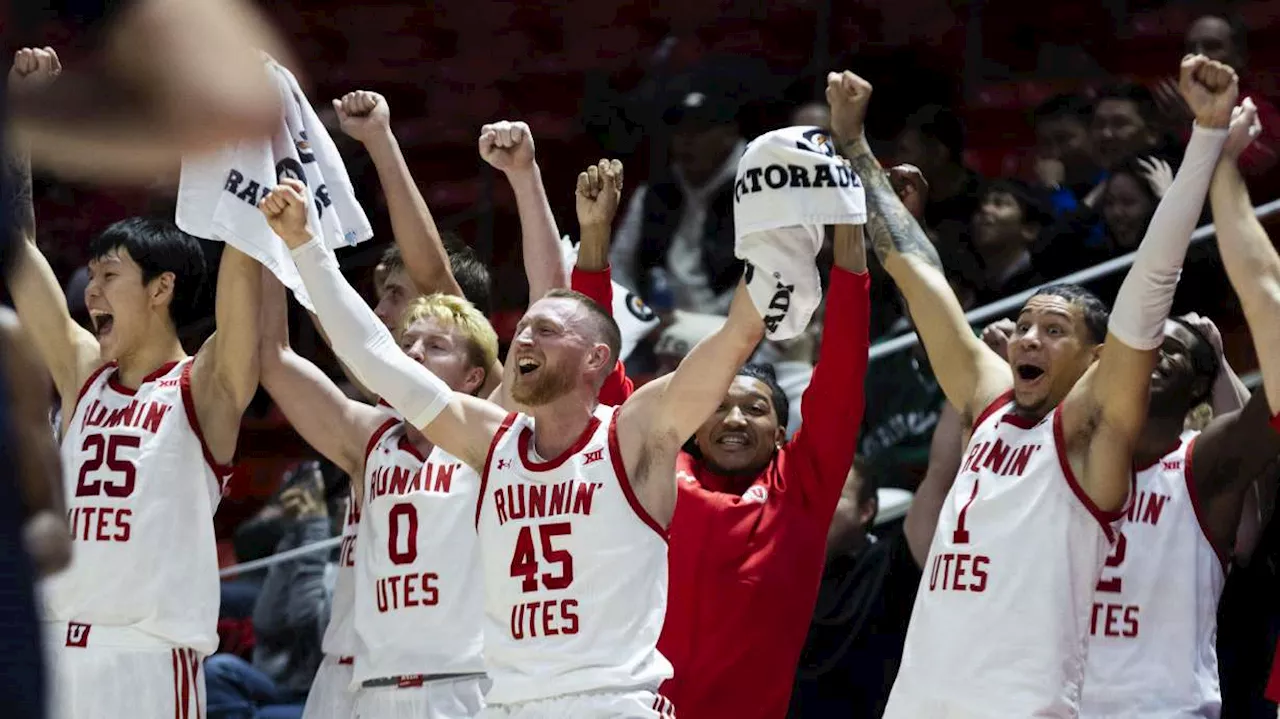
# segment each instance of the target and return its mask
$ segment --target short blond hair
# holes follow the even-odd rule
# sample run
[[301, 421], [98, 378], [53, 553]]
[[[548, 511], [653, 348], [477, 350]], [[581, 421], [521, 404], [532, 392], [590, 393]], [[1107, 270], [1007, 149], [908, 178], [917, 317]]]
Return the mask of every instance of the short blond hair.
[[468, 300], [454, 295], [435, 293], [414, 299], [406, 308], [397, 327], [397, 334], [401, 335], [414, 323], [423, 319], [434, 319], [461, 332], [467, 338], [469, 358], [473, 365], [488, 372], [497, 361], [498, 349], [498, 339], [495, 331], [485, 316]]

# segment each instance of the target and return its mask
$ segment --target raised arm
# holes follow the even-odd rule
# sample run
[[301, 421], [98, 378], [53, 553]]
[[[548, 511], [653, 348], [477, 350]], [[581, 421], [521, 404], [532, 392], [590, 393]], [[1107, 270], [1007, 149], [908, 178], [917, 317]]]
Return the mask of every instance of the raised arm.
[[626, 469], [642, 505], [660, 522], [668, 522], [674, 509], [676, 487], [673, 478], [674, 457], [684, 443], [722, 402], [734, 377], [764, 336], [763, 320], [748, 295], [744, 281], [740, 281], [734, 293], [728, 317], [723, 325], [695, 346], [672, 374], [649, 383], [633, 394], [620, 409], [617, 432]]
[[[296, 354], [289, 345], [286, 290], [273, 274], [263, 268], [262, 277], [261, 340], [259, 346], [262, 384], [293, 427], [305, 441], [350, 476], [362, 476], [367, 442], [385, 416], [385, 412], [347, 397], [332, 380], [311, 362]], [[358, 498], [363, 483], [355, 480], [351, 485]]]
[[491, 441], [507, 413], [495, 404], [453, 391], [447, 384], [401, 351], [391, 334], [342, 276], [335, 258], [307, 228], [305, 205], [307, 198], [305, 185], [287, 178], [259, 203], [273, 231], [286, 242], [334, 351], [361, 382], [396, 409], [433, 442], [478, 471], [482, 470]]
[[99, 57], [56, 85], [17, 93], [8, 108], [14, 129], [31, 144], [38, 165], [55, 171], [102, 180], [153, 181], [156, 174], [173, 168], [183, 152], [207, 150], [250, 137], [270, 135], [280, 124], [280, 97], [275, 84], [265, 72], [261, 56], [263, 50], [286, 62], [279, 40], [254, 4], [245, 0], [136, 0], [111, 4], [124, 6], [103, 30]]
[[390, 110], [386, 99], [378, 93], [362, 90], [348, 93], [332, 103], [343, 131], [364, 145], [375, 167], [388, 208], [395, 240], [403, 258], [408, 275], [420, 292], [427, 294], [436, 292], [462, 296], [462, 292], [451, 271], [450, 261], [434, 219], [410, 172], [390, 125]]
[[1164, 338], [1164, 324], [1169, 314], [1185, 254], [1226, 134], [1237, 92], [1236, 77], [1230, 68], [1197, 55], [1184, 58], [1179, 87], [1196, 115], [1196, 124], [1175, 180], [1159, 204], [1116, 299], [1101, 356], [1064, 400], [1061, 417], [1069, 461], [1084, 491], [1104, 512], [1121, 509], [1129, 492], [1133, 449], [1146, 420], [1151, 374]]
[[261, 287], [261, 264], [227, 243], [223, 249], [217, 280], [215, 303], [216, 331], [198, 351], [191, 370], [191, 387], [196, 413], [211, 454], [217, 462], [225, 464], [233, 459], [243, 413], [259, 386], [258, 333]]
[[[612, 284], [609, 263], [609, 248], [612, 226], [619, 204], [623, 183], [623, 166], [619, 160], [602, 160], [579, 174], [575, 191], [576, 209], [580, 230], [580, 240], [576, 262], [571, 277], [572, 288], [585, 294], [607, 310], [612, 310]], [[634, 383], [627, 377], [624, 363], [620, 358], [602, 386], [599, 395], [600, 403], [619, 407], [634, 391]]]
[[522, 252], [529, 288], [529, 303], [536, 301], [552, 289], [568, 287], [569, 281], [568, 274], [563, 264], [559, 244], [560, 237], [542, 180], [540, 168], [536, 160], [533, 137], [527, 124], [523, 122], [503, 121], [482, 126], [478, 149], [483, 159], [506, 175], [515, 195], [522, 234]]
[[904, 522], [904, 530], [912, 556], [918, 566], [924, 567], [936, 528], [939, 514], [959, 472], [965, 444], [965, 436], [968, 425], [964, 423], [956, 409], [948, 403], [944, 403], [931, 441], [928, 467], [924, 477], [918, 486]]
[[1010, 368], [977, 338], [967, 323], [960, 304], [947, 281], [934, 245], [897, 196], [887, 174], [873, 155], [865, 137], [863, 127], [872, 87], [866, 80], [848, 71], [828, 76], [827, 99], [832, 108], [832, 124], [839, 152], [850, 161], [865, 187], [869, 214], [866, 229], [877, 257], [901, 290], [944, 393], [969, 421], [1013, 383]]
[[[6, 147], [5, 188], [9, 227], [13, 242], [13, 259], [8, 278], [8, 287], [20, 319], [37, 353], [53, 379], [64, 408], [72, 408], [83, 382], [100, 363], [100, 350], [96, 338], [72, 319], [62, 290], [48, 262], [37, 247], [30, 160], [25, 145], [20, 138], [13, 138]], [[8, 78], [10, 95], [30, 87], [38, 88], [50, 83], [61, 72], [58, 58], [52, 50], [47, 49], [23, 49], [18, 52]], [[65, 409], [64, 420], [69, 422], [73, 411]]]
[[834, 265], [831, 271], [821, 343], [811, 380], [803, 395], [803, 422], [788, 446], [789, 455], [814, 467], [817, 486], [799, 486], [815, 510], [815, 516], [828, 516], [839, 499], [845, 478], [853, 464], [865, 406], [864, 383], [868, 362], [870, 313], [869, 282], [861, 226], [840, 225], [835, 228], [833, 248]]

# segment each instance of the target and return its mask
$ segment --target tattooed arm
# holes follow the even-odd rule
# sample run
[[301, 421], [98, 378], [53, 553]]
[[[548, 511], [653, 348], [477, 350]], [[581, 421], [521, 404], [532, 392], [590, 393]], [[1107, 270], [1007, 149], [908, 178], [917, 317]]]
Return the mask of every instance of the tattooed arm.
[[872, 88], [865, 80], [848, 71], [828, 76], [827, 98], [832, 110], [832, 125], [840, 153], [849, 160], [866, 188], [868, 219], [865, 231], [880, 262], [895, 281], [906, 300], [913, 321], [949, 402], [960, 409], [968, 424], [991, 402], [1013, 384], [1009, 366], [983, 343], [968, 325], [960, 304], [945, 277], [936, 248], [896, 194], [888, 176], [871, 151], [863, 133], [863, 123]]

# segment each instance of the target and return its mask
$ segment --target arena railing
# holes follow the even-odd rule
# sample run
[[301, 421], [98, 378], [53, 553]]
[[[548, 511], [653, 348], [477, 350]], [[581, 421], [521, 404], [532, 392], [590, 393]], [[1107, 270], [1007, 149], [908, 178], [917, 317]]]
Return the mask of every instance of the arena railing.
[[[335, 537], [263, 558], [227, 567], [219, 571], [222, 578], [248, 573], [315, 552], [332, 550], [340, 545], [341, 537]], [[1004, 316], [1021, 307], [1038, 289], [1032, 288], [970, 311], [965, 316], [970, 325], [978, 326]], [[1046, 284], [1069, 283], [1084, 284], [1126, 269], [1132, 265], [1135, 253], [1131, 252], [1068, 275]], [[873, 361], [912, 348], [919, 343], [918, 335], [912, 332], [874, 344], [870, 349], [869, 358]], [[1256, 215], [1261, 221], [1280, 213], [1280, 198], [1253, 208]], [[1210, 224], [1197, 228], [1192, 235], [1192, 243], [1202, 242], [1214, 236], [1215, 228]], [[1253, 390], [1261, 381], [1260, 374], [1254, 371], [1241, 379]]]

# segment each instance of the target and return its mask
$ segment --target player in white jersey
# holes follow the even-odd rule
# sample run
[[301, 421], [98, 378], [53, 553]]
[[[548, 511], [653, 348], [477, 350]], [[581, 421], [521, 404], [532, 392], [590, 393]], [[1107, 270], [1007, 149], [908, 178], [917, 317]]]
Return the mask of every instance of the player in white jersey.
[[[718, 405], [738, 368], [763, 335], [763, 321], [740, 284], [724, 326], [693, 350], [678, 371], [639, 390], [619, 410], [597, 410], [596, 392], [616, 361], [620, 336], [609, 312], [576, 292], [555, 290], [533, 304], [522, 319], [504, 369], [504, 389], [528, 414], [509, 414], [497, 405], [452, 391], [443, 380], [390, 350], [392, 339], [338, 272], [336, 262], [313, 238], [305, 223], [303, 186], [286, 180], [261, 204], [270, 224], [289, 246], [309, 293], [318, 298], [316, 312], [337, 354], [360, 379], [399, 410], [432, 441], [484, 475], [489, 486], [476, 508], [485, 578], [485, 660], [493, 683], [486, 715], [531, 717], [662, 716], [669, 709], [655, 689], [672, 671], [655, 647], [665, 607], [665, 529], [675, 505], [674, 460], [683, 442]], [[613, 204], [619, 200], [621, 166], [607, 163], [579, 182], [580, 202]]]
[[[95, 330], [91, 333], [74, 324], [57, 281], [29, 232], [16, 250], [22, 255], [8, 285], [21, 319], [54, 380], [64, 407], [61, 448], [65, 492], [74, 548], [71, 568], [44, 584], [44, 622], [54, 672], [55, 717], [167, 719], [203, 712], [202, 657], [217, 649], [218, 577], [212, 517], [235, 449], [241, 415], [257, 388], [256, 330], [259, 264], [229, 246], [223, 251], [216, 296], [217, 333], [191, 358], [183, 350], [175, 329], [190, 318], [204, 276], [201, 245], [167, 221], [135, 218], [115, 223], [91, 242], [86, 302]], [[29, 184], [29, 169], [20, 158], [10, 164]]]
[[1129, 495], [1132, 453], [1145, 416], [1148, 379], [1156, 358], [1178, 273], [1236, 98], [1236, 78], [1230, 69], [1197, 56], [1183, 62], [1182, 89], [1198, 120], [1185, 162], [1155, 216], [1108, 323], [1102, 303], [1081, 288], [1060, 285], [1042, 289], [1021, 308], [1007, 363], [975, 337], [947, 283], [933, 245], [901, 203], [862, 134], [872, 87], [853, 73], [831, 74], [827, 89], [838, 146], [866, 185], [872, 246], [904, 296], [946, 396], [974, 427], [962, 467], [940, 515], [908, 631], [901, 668], [885, 711], [887, 718], [1073, 716], [1077, 713], [1092, 593]]
[[349, 719], [354, 713], [354, 693], [351, 689], [354, 659], [358, 646], [354, 626], [355, 596], [355, 559], [357, 547], [357, 532], [360, 516], [360, 504], [348, 496], [346, 503], [337, 570], [330, 607], [330, 616], [321, 644], [324, 659], [318, 669], [304, 706], [303, 719]]
[[[379, 719], [420, 717], [451, 719], [474, 716], [483, 705], [483, 679], [480, 570], [473, 524], [480, 476], [432, 444], [388, 407], [367, 405], [347, 398], [327, 376], [289, 348], [282, 286], [264, 273], [264, 330], [261, 348], [263, 385], [305, 440], [354, 478], [351, 503], [358, 508], [359, 525], [354, 546], [344, 539], [342, 564], [354, 563], [354, 593], [350, 616], [352, 668], [353, 706], [344, 716]], [[459, 392], [476, 392], [486, 383], [487, 368], [496, 363], [497, 337], [486, 319], [463, 298], [437, 294], [413, 300], [404, 313], [398, 332], [404, 354], [449, 380]], [[313, 697], [334, 692], [313, 686]]]

